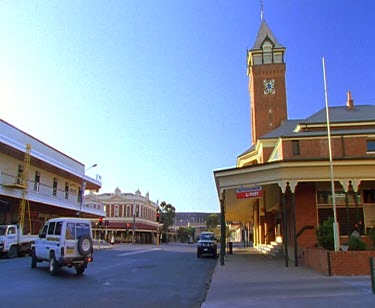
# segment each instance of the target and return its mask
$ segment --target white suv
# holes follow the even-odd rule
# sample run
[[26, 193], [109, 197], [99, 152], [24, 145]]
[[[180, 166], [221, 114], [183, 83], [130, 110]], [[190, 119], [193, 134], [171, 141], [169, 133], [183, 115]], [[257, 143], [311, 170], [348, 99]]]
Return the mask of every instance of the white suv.
[[49, 262], [49, 273], [53, 275], [63, 266], [75, 267], [77, 274], [82, 274], [86, 268], [88, 263], [93, 261], [93, 247], [91, 223], [90, 220], [79, 218], [55, 218], [46, 222], [38, 238], [32, 247], [32, 256], [31, 267], [35, 269], [38, 262], [47, 261]]

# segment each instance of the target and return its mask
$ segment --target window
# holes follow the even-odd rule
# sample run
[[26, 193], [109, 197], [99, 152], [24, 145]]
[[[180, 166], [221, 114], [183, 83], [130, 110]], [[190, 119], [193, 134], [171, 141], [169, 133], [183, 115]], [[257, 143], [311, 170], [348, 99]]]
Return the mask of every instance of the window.
[[8, 230], [8, 235], [10, 235], [14, 234], [15, 236], [16, 232], [16, 228], [13, 226], [11, 227], [9, 227]]
[[292, 152], [294, 156], [299, 156], [300, 154], [300, 147], [299, 140], [292, 140]]
[[69, 184], [67, 181], [65, 184], [65, 199], [68, 199], [69, 195]]
[[115, 205], [114, 210], [114, 215], [115, 217], [119, 217], [119, 206], [117, 205]]
[[90, 225], [86, 223], [77, 223], [76, 226], [76, 237], [77, 239], [82, 236], [86, 235], [90, 235]]
[[367, 141], [367, 152], [375, 152], [375, 141]]
[[54, 178], [53, 183], [53, 188], [52, 195], [56, 197], [57, 193], [57, 191], [58, 179], [56, 178]]
[[45, 225], [43, 228], [43, 229], [40, 235], [40, 238], [46, 238], [47, 231], [48, 225]]
[[39, 171], [35, 171], [34, 184], [34, 191], [38, 191], [37, 192], [39, 191], [40, 179], [40, 173]]
[[[336, 214], [337, 218], [340, 228], [340, 235], [350, 235], [356, 228], [362, 235], [364, 231], [364, 211], [362, 203], [361, 196], [356, 194], [348, 193], [343, 192], [345, 191], [335, 191]], [[318, 213], [318, 223], [321, 224], [330, 217], [333, 217], [333, 209], [332, 205], [333, 203], [332, 192], [329, 190], [318, 190], [316, 194], [317, 200], [316, 198]]]
[[375, 190], [363, 190], [363, 202], [366, 203], [375, 203]]
[[50, 222], [48, 228], [48, 235], [53, 235], [54, 233], [56, 223], [54, 222]]
[[82, 192], [81, 187], [79, 187], [77, 197], [77, 202], [79, 202], [80, 203], [82, 199]]
[[67, 240], [71, 240], [75, 239], [75, 223], [67, 223], [66, 228], [66, 236], [65, 236]]
[[57, 222], [56, 224], [55, 231], [55, 235], [61, 235], [62, 225], [64, 223], [60, 222]]
[[24, 168], [23, 165], [19, 164], [18, 167], [17, 182], [17, 184], [23, 184], [22, 181], [22, 176]]

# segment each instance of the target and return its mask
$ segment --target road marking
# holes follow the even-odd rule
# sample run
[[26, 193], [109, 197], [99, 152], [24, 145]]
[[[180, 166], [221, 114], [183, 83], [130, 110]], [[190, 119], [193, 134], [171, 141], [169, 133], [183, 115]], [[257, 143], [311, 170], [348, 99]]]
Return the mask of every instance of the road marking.
[[154, 249], [142, 250], [132, 251], [119, 254], [118, 256], [125, 256], [138, 254], [145, 253], [153, 251], [161, 250], [161, 248], [152, 248]]

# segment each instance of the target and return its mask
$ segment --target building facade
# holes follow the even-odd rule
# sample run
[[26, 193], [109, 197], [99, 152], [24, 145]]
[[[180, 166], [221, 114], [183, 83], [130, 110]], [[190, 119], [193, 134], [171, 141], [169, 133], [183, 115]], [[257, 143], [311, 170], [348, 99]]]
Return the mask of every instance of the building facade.
[[237, 157], [237, 167], [215, 171], [214, 174], [222, 215], [225, 215], [223, 221], [240, 221], [254, 241], [255, 246], [267, 244], [278, 238], [282, 239], [287, 265], [290, 258], [297, 266], [305, 247], [312, 247], [317, 244], [316, 227], [329, 217], [336, 217], [339, 227], [339, 240], [344, 243], [355, 229], [362, 235], [375, 226], [375, 105], [355, 104], [349, 91], [341, 107], [332, 107], [328, 108], [330, 135], [328, 139], [327, 111], [323, 108], [305, 119], [290, 120], [287, 116], [285, 75], [286, 65], [284, 57], [285, 49], [276, 39], [265, 20], [262, 20], [255, 42], [247, 57], [249, 84], [252, 136], [252, 146]]
[[100, 179], [94, 179], [85, 175], [85, 165], [55, 149], [27, 133], [0, 119], [0, 224], [18, 223], [24, 219], [24, 233], [37, 234], [46, 221], [51, 218], [61, 216], [80, 216], [94, 219], [105, 215], [102, 207], [89, 207], [81, 197], [83, 184], [85, 189], [91, 191], [99, 191], [101, 184]]
[[117, 187], [114, 193], [109, 193], [97, 194], [91, 193], [85, 197], [88, 207], [104, 206], [105, 218], [102, 220], [96, 220], [94, 231], [96, 238], [110, 241], [113, 235], [116, 242], [143, 243], [157, 243], [160, 229], [159, 221], [157, 223], [157, 218], [158, 202], [151, 201], [147, 192], [144, 197], [138, 189], [134, 194], [130, 193], [123, 193]]

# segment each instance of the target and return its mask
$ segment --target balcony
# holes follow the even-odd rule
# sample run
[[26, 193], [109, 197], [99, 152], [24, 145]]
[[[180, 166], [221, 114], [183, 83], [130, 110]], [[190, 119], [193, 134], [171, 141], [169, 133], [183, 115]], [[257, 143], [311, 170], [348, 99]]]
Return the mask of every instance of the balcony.
[[[70, 188], [66, 190], [62, 190], [58, 188], [41, 183], [28, 180], [27, 183], [22, 183], [20, 177], [2, 172], [0, 173], [0, 195], [4, 195], [16, 198], [20, 198], [20, 190], [25, 189], [27, 184], [28, 189], [27, 196], [28, 200], [34, 202], [46, 204], [66, 209], [73, 210], [78, 212], [80, 209], [80, 196], [78, 187], [79, 185], [75, 183], [70, 183], [72, 184]], [[84, 199], [82, 206], [82, 211], [90, 214], [104, 216], [104, 207], [96, 208], [87, 206]]]

